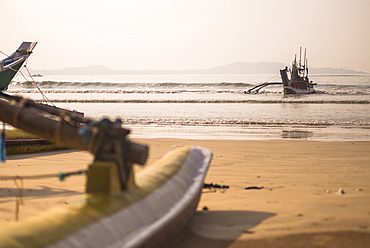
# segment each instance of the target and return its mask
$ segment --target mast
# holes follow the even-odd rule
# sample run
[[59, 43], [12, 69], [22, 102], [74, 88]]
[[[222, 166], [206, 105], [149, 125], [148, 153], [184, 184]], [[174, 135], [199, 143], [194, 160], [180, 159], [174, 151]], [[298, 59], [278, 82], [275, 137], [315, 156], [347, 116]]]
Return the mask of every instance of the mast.
[[305, 47], [304, 54], [304, 59], [303, 64], [304, 62], [303, 69], [303, 77], [307, 76], [305, 75], [306, 67], [306, 49]]
[[306, 57], [306, 76], [308, 76], [308, 59]]
[[291, 74], [291, 81], [293, 78], [294, 80], [296, 76], [297, 64], [297, 54], [295, 54], [295, 57], [293, 63], [292, 61], [292, 66], [290, 74]]

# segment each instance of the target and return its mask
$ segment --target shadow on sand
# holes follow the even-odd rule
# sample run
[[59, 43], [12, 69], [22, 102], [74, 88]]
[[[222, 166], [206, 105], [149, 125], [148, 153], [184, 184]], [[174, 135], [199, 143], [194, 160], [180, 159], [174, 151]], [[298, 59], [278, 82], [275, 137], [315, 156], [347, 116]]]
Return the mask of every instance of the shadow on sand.
[[54, 155], [65, 154], [67, 154], [81, 151], [83, 150], [67, 149], [63, 149], [61, 150], [54, 151], [40, 152], [34, 153], [20, 154], [16, 154], [7, 156], [7, 160], [20, 160], [32, 158], [39, 157]]
[[263, 221], [276, 215], [275, 213], [250, 211], [198, 211], [194, 216], [190, 222], [179, 235], [165, 246], [165, 248], [175, 247], [180, 248], [190, 247], [195, 248], [205, 248], [209, 247], [216, 248], [225, 248], [234, 242], [243, 234], [248, 233], [253, 234], [253, 231], [249, 230], [259, 225]]
[[[25, 198], [46, 198], [52, 196], [58, 196], [77, 195], [84, 194], [84, 192], [81, 192], [69, 190], [54, 188], [49, 187], [45, 186], [38, 186], [38, 188], [37, 189], [33, 189], [27, 188], [22, 189], [22, 197]], [[4, 200], [2, 201], [0, 200], [0, 203], [15, 201], [15, 198], [18, 194], [19, 190], [16, 188], [0, 188], [0, 199], [2, 198], [7, 198], [11, 197], [11, 199]]]

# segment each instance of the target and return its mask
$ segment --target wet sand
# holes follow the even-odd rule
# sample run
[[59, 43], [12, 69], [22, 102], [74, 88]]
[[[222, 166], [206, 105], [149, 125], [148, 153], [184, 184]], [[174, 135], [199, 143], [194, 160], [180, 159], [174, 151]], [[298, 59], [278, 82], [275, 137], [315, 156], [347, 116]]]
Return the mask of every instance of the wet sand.
[[[150, 148], [149, 164], [163, 156], [166, 152], [184, 146], [201, 146], [209, 148], [215, 154], [205, 182], [221, 185], [228, 185], [229, 189], [204, 189], [198, 210], [190, 222], [184, 229], [167, 247], [365, 247], [370, 244], [370, 142], [328, 142], [277, 140], [262, 140], [258, 141], [238, 140], [141, 139], [134, 139], [137, 142], [148, 144]], [[15, 221], [17, 203], [19, 208], [18, 218], [21, 220], [43, 212], [48, 208], [72, 202], [83, 196], [85, 176], [73, 176], [62, 182], [55, 177], [40, 179], [14, 179], [15, 175], [23, 176], [53, 174], [63, 171], [84, 170], [93, 157], [86, 152], [70, 150], [47, 153], [9, 156], [7, 162], [0, 165], [0, 177], [10, 176], [9, 180], [0, 180], [0, 223], [4, 224]], [[142, 168], [136, 168], [139, 174]]]

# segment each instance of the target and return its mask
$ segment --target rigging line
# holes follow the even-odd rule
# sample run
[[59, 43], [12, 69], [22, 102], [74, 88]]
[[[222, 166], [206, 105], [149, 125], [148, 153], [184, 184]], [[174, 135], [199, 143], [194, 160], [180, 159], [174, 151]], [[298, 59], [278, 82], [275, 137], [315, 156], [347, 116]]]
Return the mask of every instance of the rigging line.
[[[28, 73], [32, 80], [32, 85], [36, 87], [39, 91], [43, 98], [45, 102], [49, 102], [51, 105], [55, 107], [55, 106], [46, 96], [41, 90], [38, 86], [36, 81], [33, 78], [29, 71], [27, 66], [26, 66], [28, 62], [28, 56], [25, 61], [25, 65], [24, 66], [26, 69]], [[16, 75], [15, 75], [16, 77], [19, 72], [27, 82], [28, 81], [29, 81], [22, 72], [21, 69], [17, 71], [10, 67], [9, 69], [15, 71], [16, 71]]]
[[37, 83], [33, 78], [29, 70], [28, 69], [27, 65], [28, 59], [27, 59], [25, 64], [24, 67], [24, 69], [25, 67], [27, 71], [29, 75], [29, 76], [32, 80], [32, 84], [37, 88], [45, 101], [46, 102], [47, 102], [54, 106], [55, 108], [55, 106], [41, 90], [37, 84]]
[[[18, 70], [16, 70], [11, 67], [8, 68], [8, 69], [13, 71], [16, 72], [16, 73], [13, 78], [14, 78], [18, 75], [16, 74], [21, 74], [26, 81], [29, 81], [24, 75], [21, 71], [22, 68], [21, 68]], [[28, 57], [25, 59], [25, 63], [27, 63], [28, 59]], [[35, 82], [32, 77], [31, 75], [32, 80]], [[25, 65], [24, 66], [25, 68]]]
[[4, 53], [5, 52], [0, 51], [0, 53], [1, 53], [6, 56], [8, 57], [10, 56]]
[[279, 75], [277, 74], [275, 75], [266, 81], [267, 82], [268, 82], [274, 79], [279, 77]]
[[[38, 86], [36, 82], [35, 82], [32, 78], [33, 82], [31, 80], [32, 85], [37, 88], [40, 92], [42, 96], [44, 101], [47, 102], [51, 103], [54, 107], [56, 106], [52, 103], [51, 102], [46, 96], [47, 95], [44, 95], [40, 88]], [[26, 77], [21, 71], [22, 70], [17, 71], [21, 74], [26, 81], [29, 81]], [[15, 71], [14, 69], [10, 68], [11, 69], [14, 71]]]
[[33, 78], [29, 70], [28, 69], [27, 65], [28, 61], [28, 57], [27, 57], [25, 62], [24, 69], [25, 67], [27, 71], [29, 76], [32, 80], [33, 83], [32, 83], [39, 91], [43, 98], [45, 102], [49, 102], [50, 103], [55, 107], [56, 106], [52, 103], [51, 102], [41, 90], [38, 86], [36, 81]]

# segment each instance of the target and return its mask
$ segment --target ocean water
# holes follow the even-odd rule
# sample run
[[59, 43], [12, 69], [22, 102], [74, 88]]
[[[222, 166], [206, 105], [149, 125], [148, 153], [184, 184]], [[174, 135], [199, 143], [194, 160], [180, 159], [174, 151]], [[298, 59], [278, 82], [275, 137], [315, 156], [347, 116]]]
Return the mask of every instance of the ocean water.
[[40, 91], [54, 104], [59, 107], [78, 110], [85, 113], [85, 116], [97, 119], [105, 117], [113, 120], [119, 118], [123, 120], [124, 125], [132, 130], [132, 137], [147, 137], [209, 139], [286, 139], [355, 141], [356, 140], [370, 140], [370, 74], [352, 75], [311, 75], [310, 80], [317, 84], [315, 94], [288, 96], [282, 95], [282, 85], [274, 85], [264, 88], [257, 93], [245, 94], [247, 90], [260, 83], [267, 82], [281, 82], [280, 75], [222, 74], [204, 74], [184, 75], [173, 74], [169, 75], [54, 75], [32, 78], [36, 82], [31, 83], [18, 76], [10, 86], [7, 93], [20, 95], [39, 101], [44, 100]]

